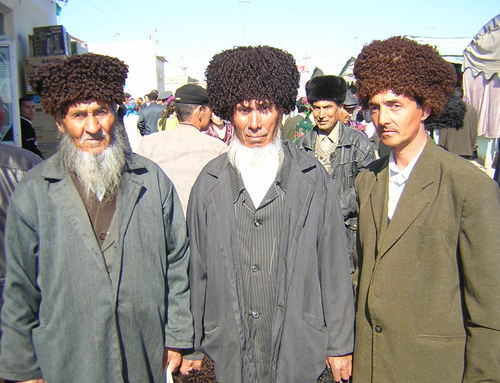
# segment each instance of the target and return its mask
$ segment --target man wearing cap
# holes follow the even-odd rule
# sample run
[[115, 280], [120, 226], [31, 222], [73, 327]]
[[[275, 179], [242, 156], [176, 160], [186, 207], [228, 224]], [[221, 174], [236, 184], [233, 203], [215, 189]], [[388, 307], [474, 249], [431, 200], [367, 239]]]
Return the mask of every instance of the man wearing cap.
[[157, 103], [159, 95], [157, 91], [151, 91], [147, 96], [150, 102], [139, 111], [139, 117], [138, 121], [137, 126], [141, 135], [144, 136], [154, 133], [158, 131], [158, 121], [165, 107], [162, 103]]
[[[195, 349], [214, 361], [217, 381], [237, 383], [292, 383], [315, 382], [325, 369], [325, 359], [336, 381], [350, 377], [353, 340], [353, 298], [342, 218], [333, 184], [315, 158], [288, 142], [281, 143], [279, 131], [282, 115], [290, 112], [295, 106], [299, 77], [295, 61], [290, 54], [279, 49], [264, 47], [241, 47], [225, 51], [213, 57], [207, 69], [207, 89], [211, 106], [217, 115], [231, 122], [235, 128], [235, 135], [227, 153], [213, 160], [203, 169], [192, 190], [188, 210], [188, 224], [192, 254], [190, 266], [191, 300], [195, 326]], [[201, 361], [189, 362], [186, 356], [181, 372], [199, 367]]]
[[500, 381], [500, 307], [499, 302], [500, 280], [500, 190], [488, 176], [472, 164], [436, 146], [425, 132], [424, 121], [430, 116], [439, 115], [454, 90], [456, 78], [452, 65], [444, 61], [433, 47], [400, 37], [395, 37], [382, 41], [374, 41], [363, 48], [354, 65], [361, 102], [370, 109], [372, 118], [382, 142], [392, 150], [390, 156], [376, 161], [360, 172], [356, 181], [359, 200], [360, 279], [358, 292], [353, 383], [464, 383]]
[[192, 347], [192, 318], [189, 307], [188, 269], [189, 253], [185, 223], [180, 202], [172, 184], [157, 165], [146, 159], [130, 152], [123, 127], [116, 119], [116, 104], [124, 100], [123, 88], [128, 70], [125, 64], [116, 58], [91, 54], [70, 56], [64, 61], [46, 66], [34, 75], [33, 86], [40, 95], [44, 109], [54, 117], [62, 138], [56, 154], [33, 169], [16, 188], [9, 209], [5, 234], [7, 267], [2, 324], [0, 363], [0, 377], [13, 381], [61, 383], [106, 382], [110, 383], [143, 382], [159, 383], [164, 381], [164, 368], [168, 363], [174, 370], [181, 362], [181, 349]]
[[202, 168], [212, 159], [227, 151], [227, 146], [219, 140], [202, 133], [207, 128], [211, 121], [212, 111], [208, 104], [208, 99], [206, 90], [200, 86], [193, 84], [187, 84], [176, 90], [175, 97], [175, 109], [179, 122], [178, 127], [170, 131], [158, 132], [142, 138], [138, 148], [137, 152], [157, 163], [171, 179], [179, 195], [184, 212], [186, 211], [191, 189]]
[[346, 125], [343, 120], [346, 114], [343, 108], [346, 95], [346, 83], [343, 78], [335, 76], [320, 76], [309, 80], [306, 84], [307, 98], [312, 107], [314, 120], [317, 125], [296, 142], [307, 151], [313, 153], [334, 181], [339, 189], [340, 201], [348, 243], [349, 258], [353, 274], [357, 268], [356, 242], [357, 222], [357, 215], [358, 209], [354, 187], [354, 180], [359, 171], [373, 161], [375, 157], [373, 146], [366, 135]]

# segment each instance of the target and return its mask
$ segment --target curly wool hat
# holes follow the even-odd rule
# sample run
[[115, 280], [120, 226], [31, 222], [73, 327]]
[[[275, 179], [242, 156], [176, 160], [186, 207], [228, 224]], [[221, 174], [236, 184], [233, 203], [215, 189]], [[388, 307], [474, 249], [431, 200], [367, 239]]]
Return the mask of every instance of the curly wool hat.
[[417, 43], [417, 42], [404, 37], [397, 36], [384, 40], [376, 40], [364, 47], [355, 62], [353, 71], [357, 81], [358, 96], [363, 105], [367, 105], [369, 99], [380, 92], [391, 90], [396, 94], [414, 98], [419, 103], [430, 107], [432, 115], [439, 115], [454, 90], [456, 82], [456, 74], [453, 66], [442, 58], [434, 47]]
[[207, 67], [206, 74], [209, 103], [215, 114], [226, 120], [230, 120], [235, 106], [239, 103], [246, 100], [265, 100], [270, 101], [277, 105], [284, 113], [288, 113], [294, 109], [300, 76], [293, 56], [286, 51], [267, 46], [258, 46], [256, 47], [240, 47], [224, 51], [214, 56]]
[[42, 66], [32, 74], [30, 81], [34, 89], [41, 97], [42, 106], [47, 113], [53, 116], [64, 116], [69, 106], [77, 102], [93, 100], [113, 104], [119, 104], [126, 98], [123, 90], [128, 71], [128, 66], [117, 58], [89, 53], [80, 55], [71, 56], [64, 60]]
[[328, 75], [324, 76], [314, 77], [306, 83], [306, 89], [307, 99], [311, 104], [318, 101], [332, 101], [339, 105], [343, 104], [346, 96], [346, 81], [341, 77]]

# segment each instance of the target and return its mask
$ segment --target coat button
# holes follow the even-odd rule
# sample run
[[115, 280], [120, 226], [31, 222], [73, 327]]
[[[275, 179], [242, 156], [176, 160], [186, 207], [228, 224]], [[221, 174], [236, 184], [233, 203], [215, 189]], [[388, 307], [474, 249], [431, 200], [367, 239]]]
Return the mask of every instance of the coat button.
[[251, 311], [250, 314], [250, 316], [251, 318], [256, 320], [260, 318], [261, 316], [261, 314], [260, 313], [255, 311]]
[[382, 333], [383, 330], [381, 326], [377, 325], [375, 327], [375, 331], [378, 333]]
[[255, 219], [254, 221], [254, 225], [257, 227], [261, 226], [262, 225], [262, 221], [258, 219]]
[[260, 270], [259, 266], [255, 264], [250, 267], [250, 268], [252, 272], [256, 272]]

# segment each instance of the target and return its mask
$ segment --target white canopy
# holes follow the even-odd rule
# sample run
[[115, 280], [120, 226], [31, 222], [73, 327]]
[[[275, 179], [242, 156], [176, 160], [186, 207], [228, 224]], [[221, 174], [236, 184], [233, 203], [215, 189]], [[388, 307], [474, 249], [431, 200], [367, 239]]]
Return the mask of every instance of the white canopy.
[[499, 14], [486, 23], [476, 35], [464, 51], [464, 65], [465, 69], [469, 68], [473, 71], [474, 75], [478, 75], [479, 73], [483, 72], [486, 79], [490, 79], [496, 74], [500, 77], [500, 14]]

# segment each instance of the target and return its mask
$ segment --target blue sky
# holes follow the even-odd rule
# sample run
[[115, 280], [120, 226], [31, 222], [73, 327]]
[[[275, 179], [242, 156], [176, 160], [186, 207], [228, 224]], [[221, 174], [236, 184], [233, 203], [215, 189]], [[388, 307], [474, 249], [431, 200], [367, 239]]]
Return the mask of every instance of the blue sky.
[[195, 74], [202, 73], [212, 55], [224, 49], [239, 45], [250, 45], [265, 44], [288, 50], [300, 61], [316, 64], [327, 72], [336, 73], [349, 57], [357, 54], [363, 45], [374, 39], [386, 38], [393, 35], [416, 35], [430, 37], [473, 37], [486, 22], [500, 12], [499, 0], [477, 0], [359, 1], [317, 0], [306, 1], [288, 0], [180, 0], [135, 1], [129, 0], [70, 0], [63, 9], [59, 20], [72, 35], [90, 42], [109, 41], [113, 39], [144, 39], [154, 31], [160, 43], [159, 54], [174, 62], [182, 61]]

